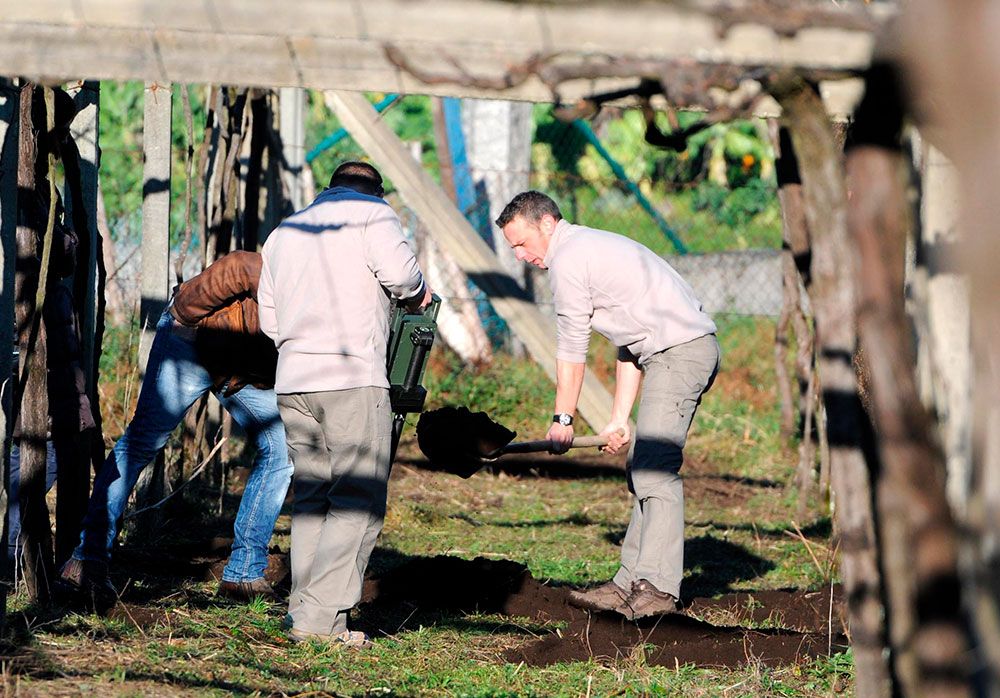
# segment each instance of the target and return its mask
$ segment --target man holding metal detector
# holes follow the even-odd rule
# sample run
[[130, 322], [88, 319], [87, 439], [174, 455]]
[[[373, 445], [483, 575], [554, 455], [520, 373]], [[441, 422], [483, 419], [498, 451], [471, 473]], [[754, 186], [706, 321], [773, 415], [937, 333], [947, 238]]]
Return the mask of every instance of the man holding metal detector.
[[[720, 355], [715, 324], [703, 311], [690, 286], [664, 260], [644, 246], [623, 236], [566, 222], [552, 198], [533, 190], [516, 195], [496, 221], [518, 259], [548, 270], [557, 319], [557, 387], [553, 422], [547, 436], [564, 452], [573, 441], [573, 419], [582, 385], [592, 327], [619, 347], [611, 422], [599, 433], [609, 439], [604, 451], [614, 454], [631, 441], [627, 472], [629, 489], [633, 496], [633, 511], [622, 547], [620, 568], [612, 580], [593, 589], [571, 594], [573, 604], [600, 610], [614, 610], [632, 619], [678, 611], [683, 569], [684, 523], [682, 482], [679, 475], [686, 436], [702, 395], [711, 386], [719, 367]], [[629, 418], [641, 385], [642, 391], [636, 425], [635, 439], [631, 439]]]
[[[294, 468], [291, 543], [292, 588], [289, 601], [290, 637], [293, 641], [318, 640], [360, 647], [370, 644], [364, 632], [348, 630], [348, 612], [360, 599], [364, 572], [383, 522], [392, 455], [401, 422], [399, 418], [394, 439], [387, 353], [393, 297], [415, 312], [430, 306], [433, 298], [402, 231], [398, 216], [383, 199], [382, 177], [372, 165], [349, 161], [336, 168], [329, 185], [310, 205], [286, 219], [272, 232], [262, 250], [264, 261], [259, 293], [261, 326], [279, 348], [276, 389]], [[418, 358], [425, 358], [432, 336], [414, 331], [410, 337]]]

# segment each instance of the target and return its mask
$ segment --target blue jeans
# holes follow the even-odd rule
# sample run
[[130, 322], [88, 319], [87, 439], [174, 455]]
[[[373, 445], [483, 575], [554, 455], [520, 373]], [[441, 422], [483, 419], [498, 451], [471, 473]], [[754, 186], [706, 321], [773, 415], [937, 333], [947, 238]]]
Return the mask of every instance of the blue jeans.
[[[20, 479], [20, 453], [19, 444], [15, 442], [11, 445], [8, 496], [8, 561], [13, 563], [20, 553], [19, 540], [21, 528], [19, 491]], [[57, 475], [57, 465], [55, 447], [50, 439], [46, 443], [46, 492], [50, 491], [56, 481]]]
[[[80, 542], [73, 554], [76, 559], [107, 562], [126, 503], [142, 470], [150, 463], [193, 404], [212, 388], [211, 377], [198, 360], [193, 339], [175, 332], [176, 323], [166, 310], [158, 323], [135, 413], [125, 432], [115, 445], [95, 480]], [[222, 578], [233, 582], [250, 581], [262, 577], [267, 565], [267, 548], [291, 479], [292, 467], [288, 457], [285, 435], [273, 390], [262, 390], [249, 385], [227, 397], [217, 394], [218, 399], [257, 447], [254, 465], [243, 494], [235, 522], [232, 553]]]

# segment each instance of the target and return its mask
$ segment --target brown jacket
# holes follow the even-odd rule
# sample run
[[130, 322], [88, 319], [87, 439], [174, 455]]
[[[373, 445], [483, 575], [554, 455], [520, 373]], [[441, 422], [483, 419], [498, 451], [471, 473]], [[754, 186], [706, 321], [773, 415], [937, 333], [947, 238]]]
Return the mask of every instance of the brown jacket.
[[260, 253], [236, 251], [222, 257], [196, 276], [182, 284], [175, 295], [171, 311], [174, 318], [183, 325], [197, 328], [196, 345], [200, 360], [212, 376], [215, 389], [231, 395], [248, 383], [263, 389], [273, 388], [277, 358], [277, 352], [272, 341], [261, 332], [258, 314], [257, 293], [262, 265]]

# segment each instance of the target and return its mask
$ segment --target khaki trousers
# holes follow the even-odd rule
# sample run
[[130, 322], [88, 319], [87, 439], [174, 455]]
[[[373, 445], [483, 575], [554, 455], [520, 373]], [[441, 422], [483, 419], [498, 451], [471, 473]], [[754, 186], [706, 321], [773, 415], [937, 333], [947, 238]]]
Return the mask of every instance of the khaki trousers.
[[679, 471], [683, 461], [683, 451], [688, 431], [703, 394], [711, 387], [720, 365], [720, 349], [714, 333], [671, 348], [651, 357], [643, 367], [644, 375], [635, 435], [628, 456], [627, 475], [629, 490], [633, 496], [632, 516], [623, 542], [620, 567], [614, 578], [615, 583], [628, 590], [635, 581], [646, 579], [658, 589], [679, 598], [683, 574], [684, 528], [683, 486]]
[[290, 457], [294, 464], [290, 562], [292, 579], [289, 609], [294, 628], [311, 633], [334, 634], [347, 630], [348, 611], [360, 600], [365, 569], [383, 523], [390, 470], [391, 416], [387, 389], [366, 387], [346, 390], [278, 395], [278, 406], [286, 431]]

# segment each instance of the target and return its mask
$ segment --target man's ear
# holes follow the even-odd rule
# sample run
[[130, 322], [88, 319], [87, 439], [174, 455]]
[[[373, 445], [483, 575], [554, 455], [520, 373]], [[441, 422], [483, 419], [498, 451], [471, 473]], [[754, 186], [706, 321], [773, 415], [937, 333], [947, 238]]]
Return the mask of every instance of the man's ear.
[[557, 223], [556, 219], [550, 214], [544, 214], [539, 221], [540, 228], [546, 236], [551, 236]]

